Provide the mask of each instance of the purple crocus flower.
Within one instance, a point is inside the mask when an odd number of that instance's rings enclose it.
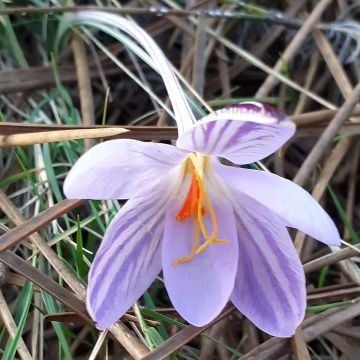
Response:
[[[303,318],[306,305],[305,277],[302,266],[286,227],[293,227],[328,245],[340,245],[338,231],[329,216],[307,192],[292,182],[271,173],[223,165],[218,161],[219,156],[239,165],[251,163],[268,156],[281,147],[295,132],[294,124],[270,106],[254,102],[243,103],[216,111],[196,121],[174,74],[161,51],[150,37],[136,25],[115,15],[101,14],[102,21],[117,26],[137,40],[145,48],[165,81],[172,103],[179,131],[179,137],[175,146],[124,139],[108,141],[95,146],[82,156],[71,170],[65,181],[64,190],[67,198],[94,199],[129,199],[110,223],[90,269],[87,302],[88,310],[100,329],[105,329],[120,318],[151,284],[162,269],[166,288],[172,303],[182,317],[195,326],[207,324],[219,314],[229,300],[260,329],[274,336],[291,336]]]

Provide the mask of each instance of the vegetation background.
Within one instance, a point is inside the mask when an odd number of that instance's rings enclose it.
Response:
[[[360,356],[360,301],[359,239],[360,205],[358,201],[360,134],[360,2],[351,0],[225,1],[201,0],[133,0],[121,2],[117,0],[68,1],[54,0],[0,0],[0,350],[2,359],[222,359],[327,359],[354,360]],[[87,272],[107,226],[122,204],[115,201],[81,201],[65,200],[62,191],[63,180],[76,159],[91,146],[102,139],[131,137],[142,140],[169,142],[177,137],[174,122],[168,111],[170,104],[161,78],[129,49],[129,43],[119,43],[110,32],[99,32],[95,23],[68,32],[57,48],[57,35],[65,14],[79,12],[90,8],[115,13],[133,19],[153,36],[184,80],[183,84],[199,116],[212,109],[246,100],[269,102],[288,115],[299,127],[294,138],[278,152],[257,165],[294,181],[307,189],[325,208],[336,222],[344,240],[341,250],[318,244],[299,233],[292,234],[307,275],[308,305],[306,318],[293,339],[271,338],[258,330],[230,305],[216,321],[203,328],[196,328],[185,323],[172,307],[160,276],[129,313],[108,331],[99,333],[87,314],[84,302]]]

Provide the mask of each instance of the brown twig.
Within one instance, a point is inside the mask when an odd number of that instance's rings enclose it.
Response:
[[[90,71],[88,62],[87,58],[86,49],[84,43],[79,34],[74,31],[72,38],[72,47],[76,68],[77,79],[78,83],[80,100],[81,112],[82,121],[85,126],[91,126],[95,124],[95,113],[91,83]],[[95,144],[93,139],[87,138],[84,142],[85,150],[87,150]]]
[[[292,352],[294,360],[311,360],[308,349],[303,337],[302,331],[301,327],[297,328],[295,334],[291,339],[291,344]]]

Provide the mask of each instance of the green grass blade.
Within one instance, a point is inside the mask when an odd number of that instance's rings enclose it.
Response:
[[[83,246],[82,233],[80,223],[80,218],[81,217],[77,216],[77,226],[76,241],[77,245],[76,250],[76,267],[79,279],[84,279],[86,275],[86,269],[83,257],[84,257]]]
[[[352,242],[352,243],[356,244],[360,242],[360,240],[355,231],[340,202],[332,188],[332,187],[328,186],[328,190],[330,194],[332,200],[336,208],[339,215],[345,226],[349,232]]]
[[[7,15],[2,15],[2,20],[6,34],[8,39],[8,43],[15,58],[21,68],[28,68],[29,66],[27,61],[24,55],[21,47],[18,41],[11,22],[9,16]],[[0,0],[0,8],[4,8],[6,7],[3,1],[4,0]]]
[[[329,309],[341,306],[349,305],[355,302],[351,300],[348,301],[338,302],[326,304],[310,306],[306,308],[306,312],[311,313],[319,313]]]
[[[8,340],[4,353],[1,360],[10,360],[14,359],[16,353],[16,349],[20,338],[25,326],[26,321],[27,319],[33,293],[33,284],[30,282],[26,282],[19,296],[19,300],[17,308],[17,316],[16,322],[17,326],[17,330],[14,338]]]
[[[64,326],[61,324],[56,322],[52,322],[52,325],[54,329],[59,340],[60,347],[64,353],[65,358],[68,360],[73,360],[73,355],[72,357],[71,351],[64,332]],[[54,300],[50,295],[45,292],[41,291],[41,293],[46,309],[49,314],[54,313],[56,313],[60,311],[59,307],[56,304]]]

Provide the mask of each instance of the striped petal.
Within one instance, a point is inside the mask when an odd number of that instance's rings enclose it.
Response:
[[[121,209],[112,221],[108,228],[104,238],[90,269],[87,299],[87,307],[90,314],[97,324],[99,329],[104,330],[120,318],[151,284],[161,269],[161,245],[163,234],[165,213],[164,206],[169,198],[162,194],[164,188],[171,188],[170,183],[164,184],[146,197],[129,200]]]
[[[214,112],[205,117],[192,128],[179,137],[177,141],[177,146],[188,150],[210,155],[214,155],[223,157],[237,164],[247,164],[265,158],[280,148],[295,132],[295,125],[283,115],[268,105],[257,103],[242,103],[235,106],[231,106]]]
[[[232,303],[251,321],[259,328],[270,335],[281,337],[287,337],[293,335],[304,316],[306,303],[305,278],[302,265],[287,231],[278,218],[263,206],[245,195],[232,193],[232,199],[242,206],[236,206],[236,214],[238,223],[239,257],[238,270],[234,290],[231,296]]]
[[[328,245],[340,245],[340,237],[337,229],[334,223],[329,216],[319,204],[309,193],[299,186],[288,180],[271,173],[260,171],[230,167],[214,163],[213,168],[218,175],[232,188],[237,190],[249,196],[265,206],[278,215],[286,226],[294,227],[316,239]]]
[[[170,298],[173,305],[182,317],[195,326],[202,326],[213,320],[222,310],[228,301],[233,289],[237,265],[238,249],[235,220],[231,206],[226,200],[212,196],[212,203],[219,226],[218,239],[228,239],[229,243],[223,243],[211,244],[200,253],[194,256],[190,261],[173,266],[173,261],[178,258],[187,256],[191,251],[193,244],[195,227],[193,218],[189,218],[183,221],[176,221],[175,217],[181,206],[181,199],[175,199],[167,210],[163,247],[162,260],[165,284]],[[209,233],[212,229],[209,219],[209,215],[205,215],[204,221]],[[200,244],[204,239],[200,234]]]
[[[188,152],[167,144],[153,143],[148,143],[135,140],[124,139],[118,140],[107,141],[93,147],[82,156],[71,169],[64,183],[64,192],[67,198],[76,199],[127,199],[133,197],[140,196],[146,193],[148,189],[155,185],[185,159],[188,154]]]

